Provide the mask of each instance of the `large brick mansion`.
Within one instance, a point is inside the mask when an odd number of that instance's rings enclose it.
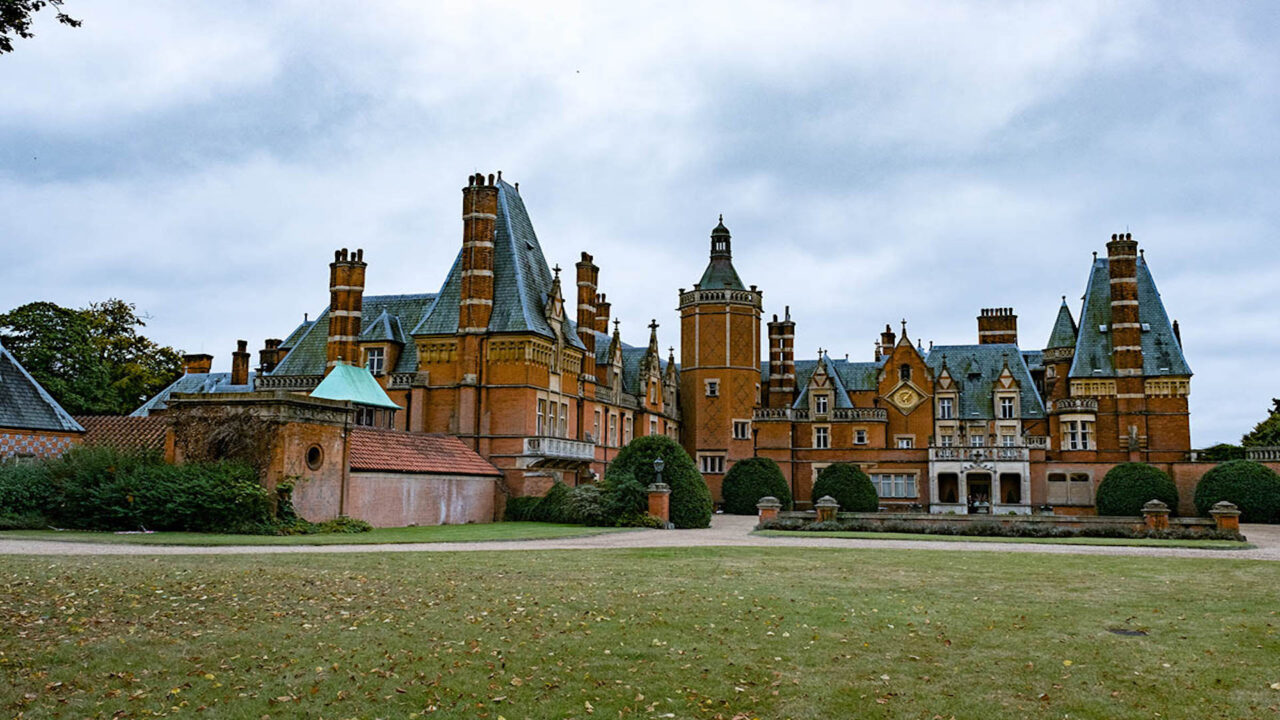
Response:
[[[656,322],[645,343],[626,344],[611,314],[592,256],[584,251],[576,263],[572,287],[546,259],[518,189],[500,177],[476,174],[462,190],[462,243],[456,259],[436,293],[366,296],[364,252],[338,250],[329,268],[329,305],[282,340],[267,340],[255,372],[243,344],[233,356],[232,373],[210,373],[209,356],[190,356],[187,375],[139,411],[159,411],[175,393],[311,392],[339,362],[364,365],[399,409],[358,408],[356,424],[455,436],[502,471],[502,496],[542,493],[557,478],[572,484],[601,476],[616,453],[634,437],[659,433],[681,439],[717,498],[724,474],[737,460],[758,454],[778,461],[803,507],[818,470],[833,462],[855,462],[873,477],[885,506],[945,512],[1029,512],[1038,505],[1083,512],[1093,505],[1093,489],[1109,467],[1132,459],[1161,464],[1176,475],[1190,447],[1187,397],[1191,372],[1183,356],[1176,323],[1170,323],[1146,263],[1128,234],[1114,236],[1091,266],[1078,325],[1064,300],[1044,347],[1022,350],[1012,309],[981,310],[976,344],[924,348],[888,325],[865,363],[827,356],[796,360],[791,314],[773,315],[762,334],[763,292],[742,282],[733,266],[730,232],[721,221],[711,233],[710,260],[698,283],[679,291],[681,366],[660,354]]]

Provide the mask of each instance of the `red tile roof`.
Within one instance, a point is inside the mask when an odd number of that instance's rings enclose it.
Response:
[[[163,450],[168,419],[162,416],[157,415],[144,417],[124,416],[79,416],[75,419],[87,430],[81,442],[86,445],[102,445],[124,450],[142,449],[151,450]]]
[[[468,447],[458,438],[447,435],[355,428],[350,431],[349,463],[352,470],[461,475],[476,475],[495,476],[501,474],[496,468]]]

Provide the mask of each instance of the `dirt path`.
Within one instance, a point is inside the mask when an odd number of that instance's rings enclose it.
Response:
[[[756,519],[752,517],[716,515],[710,529],[674,531],[650,530],[548,540],[306,546],[164,546],[7,539],[0,538],[0,555],[204,555],[322,553],[501,551],[731,546],[738,547],[789,547],[867,549],[920,549],[925,550],[1165,557],[1210,557],[1280,561],[1280,526],[1248,525],[1241,529],[1257,549],[1233,551],[1173,548],[1032,544],[949,541],[875,540],[810,537],[764,537],[750,534]]]

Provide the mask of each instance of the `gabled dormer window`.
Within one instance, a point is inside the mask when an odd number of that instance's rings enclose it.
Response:
[[[1001,419],[1015,419],[1015,403],[1013,397],[1002,397],[999,401],[999,410]]]
[[[829,396],[825,394],[819,394],[814,396],[815,406],[815,413],[820,414],[824,414],[828,413],[829,400]]]
[[[954,402],[952,398],[940,398],[938,402],[938,417],[942,420],[948,420],[954,418]]]
[[[384,371],[385,359],[385,350],[380,347],[372,347],[365,350],[365,364],[370,373],[376,376],[382,375]]]

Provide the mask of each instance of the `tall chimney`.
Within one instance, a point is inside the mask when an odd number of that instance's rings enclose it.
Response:
[[[247,350],[247,341],[243,340],[237,340],[237,350],[232,353],[232,363],[231,380],[230,384],[235,385],[247,385],[249,381],[249,362],[251,354]]]
[[[979,344],[1017,344],[1017,317],[1012,308],[987,308],[981,310],[978,318]]]
[[[611,303],[607,302],[607,298],[606,294],[599,294],[596,299],[595,305],[596,309],[595,322],[595,327],[598,332],[608,335],[609,331],[609,327],[611,307]]]
[[[494,289],[494,275],[493,271],[495,226],[497,214],[498,190],[492,174],[486,179],[483,174],[477,173],[469,178],[469,185],[463,189],[463,216],[464,230],[458,330],[463,333],[481,334],[487,331],[493,307]]]
[[[280,361],[284,353],[281,347],[283,340],[279,339],[265,339],[263,348],[259,353],[259,367],[261,372],[268,373],[272,371]]]
[[[577,332],[586,350],[586,356],[583,367],[583,374],[596,377],[595,361],[596,357],[596,292],[598,280],[598,267],[594,265],[592,256],[582,251],[580,261],[576,264],[577,276]]]
[[[790,319],[789,306],[785,306],[784,319],[780,321],[775,314],[768,324],[770,372],[766,397],[762,399],[766,407],[789,407],[794,398],[795,385],[794,338],[795,323]]]
[[[335,260],[330,265],[330,296],[329,321],[325,374],[340,361],[359,365],[357,340],[361,332],[361,316],[366,264],[363,260],[363,250],[358,248],[353,254],[344,249],[335,252]]]
[[[208,374],[211,370],[213,356],[208,354],[185,354],[183,358],[184,374]]]
[[[892,330],[890,325],[886,323],[885,330],[881,333],[880,348],[880,354],[882,358],[891,354],[896,344],[896,335]]]
[[[1112,361],[1116,376],[1116,395],[1120,435],[1129,437],[1130,450],[1137,450],[1146,434],[1145,419],[1145,385],[1143,377],[1143,356],[1137,280],[1138,243],[1132,239],[1130,233],[1113,234],[1107,245],[1110,286],[1110,324],[1107,331],[1111,341]]]

